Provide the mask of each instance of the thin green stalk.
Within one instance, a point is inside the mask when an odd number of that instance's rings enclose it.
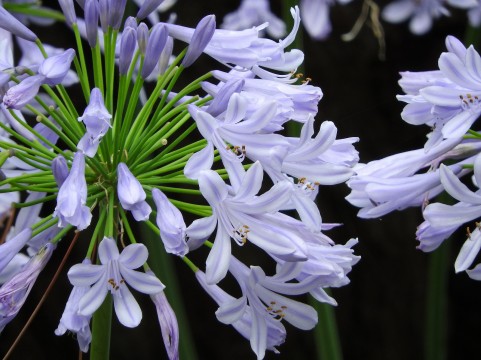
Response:
[[[90,94],[90,86],[88,77],[88,73],[86,64],[85,57],[82,40],[79,31],[78,26],[75,22],[72,26],[74,31],[76,43],[77,45],[78,55],[82,72],[82,76],[80,79],[81,86],[83,91],[86,102],[88,103]]]
[[[342,353],[335,315],[334,307],[332,305],[321,303],[311,297],[309,299],[310,305],[314,307],[318,313],[319,319],[318,323],[315,328],[314,331],[315,342],[319,360],[340,360],[343,358]]]
[[[112,313],[112,307],[113,303],[111,294],[108,292],[103,303],[98,310],[94,313],[92,323],[92,340],[90,350],[90,360],[105,360],[110,358],[110,345],[111,335]]]
[[[448,303],[447,298],[447,286],[449,251],[449,241],[446,240],[433,252],[429,256],[429,261],[427,285],[426,317],[425,338],[425,360],[443,360],[447,359],[447,333],[448,329],[447,324],[447,309]]]

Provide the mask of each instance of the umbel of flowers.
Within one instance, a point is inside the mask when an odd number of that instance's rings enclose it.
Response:
[[[356,175],[349,180],[348,184],[352,191],[347,198],[352,204],[361,208],[358,215],[364,218],[376,218],[392,211],[420,205],[425,220],[417,229],[416,236],[420,243],[418,248],[424,251],[433,251],[462,225],[467,224],[467,240],[461,248],[454,265],[456,273],[466,271],[471,278],[481,281],[481,266],[478,265],[469,270],[481,248],[481,238],[479,218],[481,217],[481,135],[476,127],[481,111],[481,57],[473,46],[466,47],[457,39],[449,35],[446,39],[447,52],[442,53],[438,62],[439,70],[420,72],[402,72],[399,83],[406,95],[399,95],[398,99],[406,103],[401,116],[408,123],[414,125],[428,125],[431,131],[423,148],[397,154],[359,166]],[[436,196],[444,191],[452,197],[451,204],[440,203]],[[459,179],[470,174],[472,181],[465,184]]]
[[[163,292],[162,275],[151,272],[149,254],[131,223],[143,222],[156,233],[166,252],[179,257],[192,269],[200,285],[219,306],[216,316],[221,322],[231,325],[247,339],[259,360],[267,350],[276,351],[286,338],[284,320],[303,330],[313,329],[318,320],[314,309],[289,297],[309,293],[317,300],[336,305],[323,289],[348,284],[347,274],[358,260],[351,248],[358,241],[352,238],[344,245],[336,245],[324,232],[336,224],[325,224],[314,201],[320,185],[340,184],[350,178],[359,157],[353,146],[356,138],[336,139],[336,126],[325,120],[316,134],[313,120],[322,91],[306,82],[298,85],[293,74],[304,58],[300,50],[287,51],[300,25],[299,9],[292,9],[295,25],[288,37],[277,42],[257,36],[264,25],[241,31],[217,30],[214,15],[204,17],[195,28],[158,22],[149,27],[143,21],[161,2],[145,1],[136,16],[121,22],[125,5],[122,1],[85,0],[83,19],[77,17],[72,1],[65,0],[60,2],[66,21],[73,31],[77,48],[64,51],[42,44],[38,37],[0,6],[1,83],[0,196],[2,216],[10,216],[14,224],[3,238],[0,247],[0,330],[15,317],[59,241],[89,243],[84,262],[71,266],[67,275],[73,287],[55,335],[75,332],[81,351],[88,352],[92,336],[90,322],[104,302],[111,298],[119,323],[132,328],[139,324],[143,314],[131,290],[150,295],[156,307],[169,359],[178,359],[178,329],[175,316]],[[247,242],[253,244],[277,265],[275,274],[268,274],[256,264],[240,262],[231,252],[233,245],[238,253]],[[211,69],[181,89],[177,83],[204,52],[219,62],[219,69]],[[243,296],[235,298],[224,291],[220,282],[228,275],[238,282]],[[303,124],[299,137],[286,137],[281,132],[287,120]],[[187,255],[203,246],[211,248],[204,264],[194,264]],[[66,86],[79,82],[84,104],[76,108]],[[26,50],[17,64],[13,56],[13,40]],[[43,204],[54,203],[54,212],[40,219]],[[188,44],[180,54],[173,54],[173,41]],[[196,218],[189,226],[184,221],[185,213]],[[90,227],[92,236],[84,238],[81,231]],[[86,54],[92,57],[92,68],[87,67]],[[81,38],[86,37],[90,50],[85,49]],[[143,84],[153,82],[149,91]]]

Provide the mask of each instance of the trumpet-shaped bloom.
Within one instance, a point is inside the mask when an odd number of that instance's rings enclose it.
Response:
[[[185,256],[189,250],[186,240],[186,226],[182,214],[168,199],[163,192],[157,189],[152,189],[152,196],[157,209],[157,214],[156,221],[160,231],[160,235],[165,247],[166,252],[181,256]]]
[[[117,191],[119,200],[123,208],[132,212],[132,214],[137,221],[142,221],[147,220],[152,210],[145,200],[146,198],[146,194],[140,183],[130,171],[125,163],[119,163],[117,170],[118,172],[118,182]]]
[[[97,150],[100,140],[106,133],[110,127],[110,120],[112,116],[105,107],[102,95],[99,88],[94,88],[91,92],[89,103],[82,116],[78,118],[78,121],[82,121],[86,127],[86,134],[83,136],[78,145],[79,150],[83,151],[87,156],[92,157],[94,156]]]
[[[20,310],[37,279],[38,276],[45,266],[50,258],[55,248],[55,245],[48,243],[34,256],[23,267],[18,273],[0,287],[0,332],[17,314]]]
[[[258,162],[250,167],[241,180],[239,187],[231,193],[232,189],[227,186],[215,171],[203,171],[199,178],[199,186],[202,193],[213,209],[213,216],[194,221],[187,230],[191,250],[197,247],[211,235],[217,223],[217,231],[213,247],[206,261],[206,275],[209,283],[218,283],[226,274],[228,269],[231,250],[231,236],[240,246],[249,241],[263,249],[269,254],[287,260],[298,261],[307,258],[302,247],[303,241],[280,222],[270,221],[265,214],[277,212],[287,200],[288,189],[289,185],[284,182],[277,183],[267,192],[259,196],[255,195],[261,189],[263,174],[262,167]]]
[[[232,256],[229,269],[240,285],[243,294],[241,298],[224,303],[216,313],[219,320],[227,324],[232,324],[241,319],[249,305],[253,314],[252,318],[253,322],[250,334],[251,347],[259,359],[263,358],[268,344],[267,339],[268,325],[271,320],[285,320],[301,330],[310,330],[315,326],[318,320],[316,311],[310,306],[291,299],[282,295],[296,295],[303,294],[315,288],[317,284],[308,280],[296,283],[287,283],[291,280],[288,276],[278,277],[268,277],[260,267],[254,266],[248,268],[237,259]]]
[[[87,293],[79,300],[79,315],[87,316],[91,315],[100,307],[109,291],[113,297],[115,311],[120,322],[127,327],[135,327],[141,322],[142,314],[140,307],[128,288],[127,283],[138,291],[147,294],[154,294],[163,290],[164,286],[154,275],[133,270],[146,263],[148,255],[147,248],[142,244],[132,244],[125,247],[123,251],[119,254],[116,242],[111,238],[105,237],[99,244],[98,252],[101,265],[85,264],[76,264],[68,272],[69,281],[75,286],[91,286]]]
[[[65,334],[66,331],[69,331],[76,334],[76,335],[80,350],[84,352],[88,352],[89,345],[91,341],[90,320],[92,315],[81,315],[78,313],[79,309],[79,300],[90,290],[90,286],[74,286],[67,301],[66,305],[57,329],[55,330],[55,334],[59,336]],[[91,264],[90,259],[85,259],[82,264]]]
[[[92,216],[89,207],[85,205],[87,197],[87,186],[85,178],[85,161],[84,156],[81,152],[77,152],[74,156],[71,169],[69,174],[58,191],[57,204],[53,215],[59,217],[59,226],[64,227],[68,223],[77,227],[78,230],[82,230],[89,226]]]
[[[219,306],[216,314],[221,322],[227,321],[231,325],[245,338],[250,340],[254,335],[254,345],[253,349],[261,360],[266,349],[278,353],[280,352],[275,347],[284,344],[286,336],[286,330],[282,323],[270,316],[263,316],[263,321],[265,324],[265,333],[259,333],[258,328],[259,320],[256,319],[257,314],[250,305],[245,305],[243,299],[241,299],[242,312],[238,318],[234,319],[228,319],[223,318],[222,310],[231,305],[236,305],[240,301],[228,294],[217,285],[208,284],[205,274],[201,271],[196,271],[196,278],[205,291],[210,295]],[[262,346],[265,344],[265,348],[258,348],[255,342],[261,342]]]

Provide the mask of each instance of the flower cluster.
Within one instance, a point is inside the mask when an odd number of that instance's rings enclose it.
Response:
[[[153,250],[142,243],[135,229],[140,222],[152,230],[166,252],[180,257],[194,272],[201,286],[219,304],[218,321],[231,325],[248,339],[258,359],[284,342],[287,333],[281,319],[303,330],[312,329],[318,321],[315,309],[289,297],[309,293],[318,301],[337,304],[323,289],[348,284],[348,274],[359,258],[352,253],[356,238],[338,246],[324,233],[336,224],[324,224],[315,201],[319,186],[346,182],[353,174],[359,157],[353,146],[357,138],[336,139],[337,129],[331,121],[323,122],[316,134],[314,120],[322,90],[292,75],[303,60],[302,50],[288,50],[300,25],[299,8],[292,9],[294,29],[278,42],[258,36],[264,25],[245,30],[218,30],[213,14],[202,19],[194,29],[156,19],[153,13],[162,1],[143,1],[136,16],[122,21],[126,1],[88,0],[82,3],[84,18],[78,18],[71,0],[61,0],[62,15],[75,34],[76,49],[51,50],[21,22],[0,6],[1,85],[0,194],[2,216],[10,216],[13,224],[0,245],[0,274],[4,284],[0,289],[0,329],[15,317],[58,241],[70,242],[69,233],[76,229],[74,238],[89,243],[84,262],[71,266],[67,274],[73,288],[56,332],[57,336],[69,331],[76,334],[81,351],[88,352],[92,337],[103,335],[90,332],[90,322],[111,300],[120,324],[133,328],[141,322],[142,312],[130,289],[152,296],[169,359],[178,359],[178,331],[176,319],[163,291],[162,274],[154,273]],[[247,242],[264,251],[276,266],[275,274],[269,275],[257,264],[244,264],[235,255]],[[203,53],[218,61],[224,69],[210,69],[183,88],[177,84]],[[210,249],[203,272],[186,255],[203,246]],[[228,275],[238,283],[243,296],[235,298],[224,291],[220,282]],[[289,120],[302,124],[300,136],[285,136],[282,131]],[[23,47],[38,49],[24,52],[18,66],[14,64],[13,40]],[[73,84],[78,82],[80,109],[72,102]],[[92,67],[87,67],[83,36],[91,49]],[[49,215],[39,216],[44,204],[53,203],[56,209]],[[175,42],[188,44],[178,55],[173,52]],[[84,239],[82,230],[92,227],[91,236]],[[19,199],[21,191],[29,192],[24,202]],[[150,27],[142,20],[147,17],[155,23]],[[13,209],[21,208],[15,218]]]
[[[418,228],[416,235],[420,243],[419,248],[424,251],[433,251],[462,225],[477,220],[481,215],[481,200],[479,188],[481,181],[481,134],[473,128],[481,112],[480,100],[481,96],[481,56],[472,46],[466,47],[454,37],[448,36],[446,40],[447,52],[441,54],[439,61],[439,70],[420,72],[404,72],[399,83],[406,94],[398,96],[399,100],[407,103],[401,115],[406,122],[415,125],[427,125],[432,129],[423,148],[397,154],[359,166],[356,175],[349,180],[348,184],[352,191],[347,198],[352,204],[361,208],[358,215],[365,218],[379,217],[394,210],[399,210],[412,206],[421,206],[425,220]],[[471,266],[481,246],[479,239],[479,223],[475,222],[474,230],[471,234],[468,227],[468,238],[461,250],[455,263],[456,272],[465,271]],[[444,190],[455,200],[449,205],[438,202],[428,203]],[[479,267],[467,271],[468,275],[475,279],[481,279]],[[471,188],[459,179],[469,174],[473,175]]]

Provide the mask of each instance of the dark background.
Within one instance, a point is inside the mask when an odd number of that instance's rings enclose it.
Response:
[[[428,129],[408,125],[399,117],[403,106],[394,96],[402,91],[397,84],[399,71],[435,70],[440,52],[445,51],[444,40],[449,33],[463,39],[466,25],[466,13],[452,9],[452,17],[435,21],[432,31],[422,37],[410,34],[406,24],[392,25],[384,23],[387,60],[379,60],[377,41],[368,27],[364,27],[356,39],[348,43],[341,41],[340,35],[350,30],[358,16],[362,5],[358,0],[349,5],[333,7],[331,17],[334,29],[329,39],[322,42],[312,40],[305,34],[305,75],[313,79],[312,84],[322,87],[324,96],[319,105],[318,121],[333,120],[338,128],[338,138],[357,136],[362,140],[356,145],[363,163],[398,152],[422,147]],[[422,220],[420,209],[412,209],[387,215],[379,219],[363,220],[356,217],[356,210],[343,199],[349,192],[345,185],[321,188],[319,199],[324,222],[344,222],[344,227],[328,233],[337,243],[345,243],[351,236],[360,238],[354,252],[363,257],[350,274],[351,284],[332,292],[339,304],[335,309],[344,359],[423,359],[424,321],[426,314],[427,267],[431,255],[416,250],[415,229]],[[215,318],[216,305],[200,288],[190,270],[174,258],[196,349],[200,359],[255,359],[250,346],[232,327],[221,324]],[[476,357],[480,332],[478,324],[481,314],[478,308],[481,299],[480,284],[463,274],[454,275],[454,260],[464,239],[462,235],[451,241],[446,269],[448,273],[446,320],[448,327],[446,339],[447,359],[467,359]],[[13,355],[13,359],[70,359],[78,357],[77,342],[69,335],[58,337],[53,334],[70,290],[64,270],[55,288]],[[166,359],[153,305],[147,297],[135,295],[141,303],[144,319],[137,329],[127,329],[119,326],[115,316],[111,350],[112,359]],[[5,328],[0,341],[0,354],[4,354],[22,327],[41,296],[67,247],[62,242],[17,318]],[[203,16],[215,12],[219,25],[224,15],[239,6],[237,1],[212,0],[203,2],[180,0],[172,10],[178,12],[178,24],[193,26]],[[280,347],[281,355],[267,354],[266,359],[315,359],[315,340],[312,332],[300,331],[287,324],[287,342]],[[52,41],[65,45],[71,38],[63,38],[62,26],[49,29]],[[84,253],[79,249],[72,257],[71,264],[81,261]],[[219,65],[207,59],[205,65],[215,69]],[[279,14],[280,6],[276,1],[272,8]]]

